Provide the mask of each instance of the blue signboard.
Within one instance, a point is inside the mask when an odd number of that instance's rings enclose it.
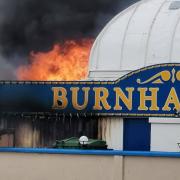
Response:
[[[25,82],[15,81],[0,81],[0,112],[51,112],[69,114],[69,113],[90,114],[112,115],[113,114],[121,116],[159,116],[174,117],[180,109],[180,64],[163,64],[146,67],[132,72],[115,81],[102,81],[58,82],[33,82],[29,81]]]

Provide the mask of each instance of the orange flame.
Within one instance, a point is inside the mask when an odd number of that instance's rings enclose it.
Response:
[[[38,53],[31,52],[30,57],[30,64],[28,65],[24,65],[19,67],[17,71],[17,76],[18,80],[44,80],[42,81],[50,80],[67,81],[82,80],[86,78],[87,76],[89,55],[93,40],[91,39],[82,39],[84,40],[76,41],[72,40],[66,41],[63,45],[59,44],[54,45],[53,49],[51,51],[47,52],[36,52]]]

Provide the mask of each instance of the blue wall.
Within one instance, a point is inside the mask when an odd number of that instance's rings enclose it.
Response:
[[[128,118],[124,120],[124,134],[123,147],[125,151],[150,151],[150,143],[151,129],[151,125],[149,122],[148,118]]]

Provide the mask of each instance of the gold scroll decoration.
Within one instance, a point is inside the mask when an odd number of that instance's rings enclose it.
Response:
[[[139,78],[138,80],[137,78],[137,83],[140,84],[146,84],[151,82],[153,84],[164,84],[162,83],[169,81],[170,79],[173,84],[176,80],[179,81],[180,81],[180,71],[175,72],[177,71],[173,68],[171,71],[165,70],[158,73],[147,79],[148,80],[143,81]]]

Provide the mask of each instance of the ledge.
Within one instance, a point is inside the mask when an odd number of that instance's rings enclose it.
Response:
[[[16,153],[29,153],[48,154],[58,154],[77,155],[93,155],[112,156],[137,156],[154,157],[169,157],[180,158],[180,152],[155,152],[135,151],[129,151],[111,150],[86,150],[68,149],[58,149],[40,148],[0,148],[0,154],[1,152]]]

